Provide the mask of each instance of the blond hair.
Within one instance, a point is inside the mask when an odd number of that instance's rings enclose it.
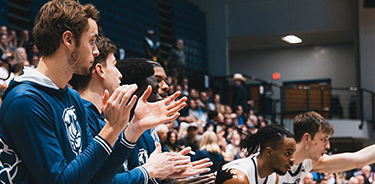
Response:
[[[200,143],[200,150],[202,150],[206,149],[207,152],[215,153],[219,153],[220,155],[221,151],[220,146],[218,144],[218,140],[217,136],[214,132],[210,131],[206,131],[203,135],[201,140]]]

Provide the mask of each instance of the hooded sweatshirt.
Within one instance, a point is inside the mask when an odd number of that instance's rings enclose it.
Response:
[[[118,171],[121,166],[122,162],[126,159],[134,145],[126,141],[123,132],[112,150],[116,149],[125,153],[124,157],[116,158],[109,157],[112,151],[111,146],[102,138],[98,135],[94,136],[88,131],[87,116],[86,110],[78,93],[69,87],[63,89],[59,88],[46,76],[35,70],[28,70],[25,74],[13,80],[3,95],[3,103],[0,109],[0,159],[2,163],[0,173],[0,181],[11,181],[8,183],[16,183],[20,184],[27,183],[67,183],[71,184],[75,183],[79,184],[88,183],[108,183]]]

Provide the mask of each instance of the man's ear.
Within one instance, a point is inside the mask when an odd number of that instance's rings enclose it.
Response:
[[[69,30],[65,31],[62,35],[62,41],[65,46],[69,49],[74,48],[75,46],[75,39],[73,33],[70,31]]]
[[[267,146],[265,149],[265,154],[269,157],[271,157],[273,149],[271,147]]]
[[[100,77],[105,78],[104,72],[105,74],[104,70],[104,66],[100,63],[97,63],[94,68],[94,70]]]
[[[302,137],[302,141],[304,141],[306,143],[310,141],[311,141],[311,135],[308,133],[304,133]]]

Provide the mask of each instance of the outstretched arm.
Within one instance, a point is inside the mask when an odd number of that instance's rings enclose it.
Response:
[[[331,173],[345,171],[350,170],[356,168],[360,168],[368,164],[374,163],[375,161],[375,144],[370,146],[369,146],[362,149],[356,152],[352,153],[345,153],[330,155],[332,156],[326,155],[322,156],[318,161],[313,162],[313,170],[317,172],[324,172]]]

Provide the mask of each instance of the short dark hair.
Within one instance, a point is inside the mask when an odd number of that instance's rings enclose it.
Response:
[[[149,60],[146,62],[148,62],[154,67],[152,68],[159,67],[163,68],[163,66],[158,62]]]
[[[88,30],[88,19],[91,18],[97,22],[99,18],[99,11],[95,9],[94,5],[89,4],[85,5],[81,5],[78,1],[72,0],[53,0],[43,5],[36,16],[35,21],[35,25],[33,31],[33,37],[36,45],[39,51],[42,56],[48,56],[54,53],[58,48],[62,40],[62,35],[65,31],[70,30],[73,34],[76,40],[77,46],[80,44],[80,40],[82,33]]]
[[[313,111],[308,112],[297,115],[294,119],[294,123],[293,123],[295,139],[298,144],[302,139],[302,138],[305,133],[309,133],[312,139],[313,139],[315,135],[317,132],[321,131],[326,134],[332,135],[334,132],[334,127],[319,114],[318,113]]]
[[[100,37],[96,40],[96,44],[100,54],[98,57],[96,57],[90,69],[91,72],[87,75],[85,75],[73,74],[73,76],[69,83],[72,87],[78,91],[86,89],[92,77],[92,70],[95,68],[96,64],[100,63],[104,66],[106,66],[106,61],[108,57],[110,54],[114,54],[117,50],[117,48],[115,44],[111,42],[112,41],[108,38],[104,37]]]
[[[247,153],[246,152],[246,156],[250,156],[252,154],[257,152],[259,147],[260,149],[260,154],[261,152],[262,154],[266,147],[270,147],[273,149],[277,149],[280,144],[284,139],[285,137],[292,138],[293,138],[293,134],[290,132],[285,128],[279,125],[275,124],[271,124],[261,128],[254,134],[249,135],[242,141],[240,145],[241,149],[246,149]]]
[[[123,76],[121,80],[121,84],[137,84],[138,86],[145,83],[147,78],[154,75],[154,72],[153,67],[148,61],[148,59],[144,58],[126,58],[119,61],[118,60],[117,66],[120,72]]]

